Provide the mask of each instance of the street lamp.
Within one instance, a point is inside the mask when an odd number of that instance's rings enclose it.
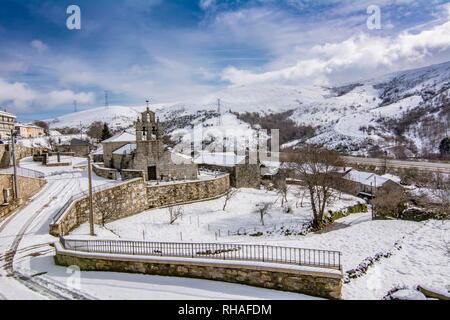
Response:
[[[15,153],[15,138],[17,135],[17,131],[16,131],[13,129],[11,129],[11,141],[13,162],[14,174],[14,194],[16,199],[20,198],[19,197],[18,193],[17,178],[16,160]]]
[[[94,224],[93,209],[92,182],[92,177],[91,170],[92,172],[91,161],[91,155],[89,154],[87,155],[88,163],[88,172],[89,192],[89,216],[90,234],[91,236],[95,236],[94,229]]]

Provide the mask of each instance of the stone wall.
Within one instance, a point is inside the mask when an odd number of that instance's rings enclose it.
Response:
[[[23,199],[27,199],[32,196],[40,190],[46,183],[46,181],[42,179],[34,178],[29,177],[17,176],[17,184],[18,188],[19,198]],[[0,187],[1,191],[0,198],[0,202],[2,203],[10,201],[13,197],[14,193],[13,178],[13,174],[0,174]],[[10,189],[10,196],[8,199],[4,199],[3,190],[5,189]]]
[[[117,171],[116,169],[106,168],[100,163],[93,163],[92,165],[92,169],[96,175],[107,179],[113,180],[117,180]]]
[[[148,186],[147,188],[149,208],[154,208],[186,203],[204,200],[217,198],[225,194],[230,186],[230,181],[228,173],[219,177],[206,180],[202,180],[190,182],[184,182],[158,185],[156,186]]]
[[[147,196],[144,179],[135,179],[101,191],[94,193],[93,197],[94,223],[101,224],[130,216],[145,211],[148,207]],[[50,234],[55,236],[68,234],[71,230],[88,221],[89,213],[89,198],[87,196],[73,202],[57,223],[50,225]]]
[[[183,261],[167,258],[116,256],[107,257],[93,253],[70,252],[63,249],[58,243],[56,249],[55,263],[63,266],[78,265],[82,271],[103,271],[137,273],[155,275],[207,279],[228,282],[299,293],[331,299],[341,299],[342,281],[342,272],[335,270],[318,271],[317,268],[311,269],[304,267],[297,267],[277,265],[264,266],[263,264],[254,265],[236,262],[216,261],[212,262],[198,261],[194,259],[187,259]]]
[[[40,152],[44,149],[42,148],[31,148],[16,144],[15,147],[16,160],[18,164],[20,159],[24,159],[23,158],[32,156],[35,153]],[[8,144],[0,144],[0,168],[6,168],[12,165],[12,159],[10,155],[10,149],[9,151],[10,145]]]
[[[120,141],[118,142],[110,142],[106,143],[104,142],[102,143],[103,149],[103,159],[106,167],[113,167],[113,162],[112,155],[113,151],[129,143],[135,143],[132,141]]]
[[[125,181],[137,178],[145,178],[145,174],[143,170],[121,169],[121,177],[122,181]]]
[[[75,145],[77,146],[71,145],[60,145],[62,146],[58,146],[56,149],[62,153],[71,153],[75,155],[73,156],[79,157],[83,157],[87,156],[93,149],[93,146],[81,146]]]
[[[260,179],[261,175],[260,170],[260,166],[257,164],[238,164],[235,168],[235,188],[254,188],[259,189],[261,183]]]
[[[207,164],[199,165],[200,169],[224,172],[228,173],[230,176],[230,186],[237,188],[253,188],[260,189],[261,179],[260,168],[258,164],[239,164],[235,166],[226,166]]]
[[[101,224],[137,214],[149,209],[179,204],[179,205],[194,202],[214,199],[222,196],[229,188],[229,175],[226,174],[217,178],[190,182],[173,183],[164,185],[148,186],[145,182],[143,178],[138,178],[95,193],[93,199],[95,223]],[[62,217],[54,224],[50,224],[50,234],[55,236],[68,234],[72,230],[81,224],[88,221],[89,207],[89,199],[87,196],[73,202],[68,208]]]

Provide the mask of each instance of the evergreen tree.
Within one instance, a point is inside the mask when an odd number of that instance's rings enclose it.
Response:
[[[104,123],[101,135],[101,141],[108,139],[112,136],[110,132],[107,124],[105,123]]]
[[[445,137],[441,142],[439,146],[440,153],[442,156],[449,155],[450,155],[450,139],[449,137]]]

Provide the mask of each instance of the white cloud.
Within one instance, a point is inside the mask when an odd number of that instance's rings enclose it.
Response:
[[[207,10],[211,8],[211,7],[215,5],[215,0],[200,0],[199,3],[200,8],[203,10]]]
[[[48,50],[48,46],[44,44],[41,40],[33,40],[32,42],[31,40],[30,46],[37,50],[39,52],[37,53],[42,53]]]
[[[31,89],[26,83],[18,82],[10,83],[1,78],[0,79],[0,104],[9,106],[8,108],[11,112],[20,113],[36,112],[35,108],[42,110],[50,110],[65,104],[71,103],[75,100],[81,103],[92,103],[95,99],[94,93],[86,92],[76,93],[70,90],[55,90],[48,92],[41,92]]]
[[[259,73],[230,67],[225,68],[222,73],[222,79],[227,80],[234,84],[244,84],[268,82],[290,82],[297,83],[303,81],[314,82],[323,81],[330,76],[341,73],[348,76],[348,71],[363,70],[367,74],[384,68],[393,71],[416,66],[434,53],[450,50],[450,21],[416,34],[405,32],[393,37],[384,37],[370,36],[364,32],[340,42],[313,46],[309,51],[310,58],[298,59],[295,64],[284,68]]]

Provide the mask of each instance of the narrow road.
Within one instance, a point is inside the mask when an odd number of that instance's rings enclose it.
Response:
[[[384,166],[386,162],[387,167],[400,168],[412,168],[429,171],[450,174],[450,163],[438,162],[413,161],[395,160],[387,159],[385,162],[385,159],[373,158],[365,158],[345,156],[342,158],[348,162],[348,163],[353,164],[373,165],[378,166]]]
[[[68,287],[64,284],[45,277],[45,271],[41,274],[33,274],[29,267],[33,257],[53,256],[54,250],[52,246],[56,239],[48,234],[48,224],[54,213],[74,194],[86,190],[87,180],[84,174],[80,171],[64,172],[57,169],[53,172],[46,172],[47,184],[21,208],[0,222],[0,299],[16,299],[23,296],[33,299],[37,297],[51,299],[67,299],[74,300],[94,299],[96,298]],[[94,184],[104,183],[104,180],[97,180]],[[17,291],[22,292],[18,296]]]

